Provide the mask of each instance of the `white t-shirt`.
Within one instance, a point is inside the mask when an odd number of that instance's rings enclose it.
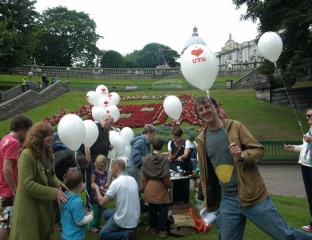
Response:
[[[109,188],[106,193],[107,196],[115,200],[116,204],[116,212],[114,216],[114,219],[117,225],[123,228],[135,228],[138,223],[140,215],[140,203],[138,191],[138,187],[137,183],[134,178],[125,173],[119,175],[111,184]]]
[[[189,140],[186,140],[185,143],[185,148],[191,148],[191,144]],[[173,141],[169,141],[168,146],[168,151],[172,150],[171,146],[171,142]]]

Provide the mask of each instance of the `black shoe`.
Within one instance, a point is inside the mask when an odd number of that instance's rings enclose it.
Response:
[[[128,240],[134,240],[135,234],[135,230],[134,229],[130,229],[129,232],[128,236]]]

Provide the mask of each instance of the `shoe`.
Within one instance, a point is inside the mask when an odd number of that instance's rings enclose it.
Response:
[[[161,239],[165,239],[168,235],[167,231],[165,229],[164,231],[160,231],[159,235],[158,235]]]
[[[96,228],[90,231],[93,233],[98,233],[100,230]]]
[[[128,240],[134,240],[135,235],[135,231],[136,230],[133,229],[129,230],[128,236]]]
[[[307,226],[303,226],[300,228],[306,231],[312,231],[312,226],[308,225]]]
[[[62,231],[62,225],[58,222],[56,223],[55,224],[55,230],[58,231]]]
[[[146,229],[147,232],[154,235],[156,234],[156,229],[149,226],[147,226]]]

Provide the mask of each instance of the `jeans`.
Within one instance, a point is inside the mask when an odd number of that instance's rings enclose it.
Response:
[[[149,225],[150,227],[155,229],[158,227],[160,231],[164,231],[167,230],[167,225],[168,213],[167,204],[155,204],[149,203]]]
[[[305,188],[309,205],[309,210],[311,218],[312,216],[312,167],[308,167],[303,165],[301,165],[301,168],[303,180]],[[312,221],[308,224],[311,226],[312,226]]]
[[[116,224],[114,219],[114,215],[116,211],[116,208],[112,209],[109,209],[104,211],[103,213],[103,217],[106,221],[106,223],[100,232],[100,237],[101,239],[110,240],[128,240],[129,230],[121,227]]]
[[[271,237],[276,240],[286,240],[294,239],[299,240],[308,239],[312,239],[312,235],[303,231],[288,226],[274,205],[274,204],[270,197],[269,197],[261,202],[250,206],[244,207],[240,207],[238,199],[238,196],[230,196],[222,195],[221,205],[219,211],[219,219],[218,217],[216,223],[217,228],[220,227],[218,230],[219,235],[219,239],[224,240],[236,239],[235,240],[243,239],[246,221],[247,218],[255,225]]]

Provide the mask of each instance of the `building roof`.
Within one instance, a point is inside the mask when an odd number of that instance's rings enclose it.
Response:
[[[206,46],[206,44],[204,40],[198,36],[197,28],[195,25],[193,29],[192,37],[187,40],[184,46],[182,53],[183,55],[184,50],[190,46],[193,45],[197,44],[201,44]]]

